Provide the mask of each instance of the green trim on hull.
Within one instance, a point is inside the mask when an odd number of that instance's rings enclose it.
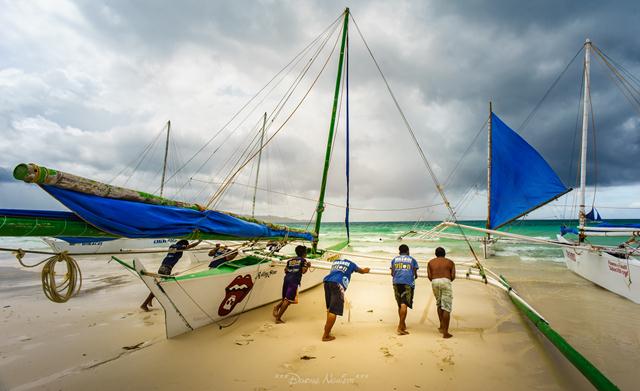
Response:
[[[94,227],[85,222],[65,219],[57,219],[25,217],[0,216],[0,236],[11,237],[41,237],[45,236],[52,237],[60,236],[67,237],[79,237],[114,238],[115,236]]]
[[[170,280],[182,281],[185,280],[232,273],[242,268],[246,267],[270,262],[269,260],[262,258],[251,256],[250,256],[237,260],[231,261],[228,263],[220,266],[216,268],[169,278],[162,279],[165,281]]]

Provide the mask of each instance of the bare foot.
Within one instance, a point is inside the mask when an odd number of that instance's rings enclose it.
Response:
[[[146,312],[150,312],[150,310],[147,305],[144,304],[140,306],[141,309]]]
[[[335,339],[335,337],[331,335],[327,335],[329,336],[324,336],[322,337],[322,341],[326,342],[331,341]]]
[[[453,337],[453,335],[447,332],[448,333],[445,333],[443,334],[443,338],[447,339]]]
[[[278,318],[276,318],[275,323],[278,324],[283,324],[285,323],[282,319]]]
[[[397,329],[397,334],[400,335],[407,335],[410,333],[405,329],[406,330],[398,329]]]

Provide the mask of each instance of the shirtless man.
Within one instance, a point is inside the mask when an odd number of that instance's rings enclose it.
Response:
[[[436,258],[431,259],[428,263],[428,277],[431,282],[434,295],[436,299],[437,311],[440,323],[439,331],[443,334],[443,338],[451,338],[452,336],[449,331],[450,314],[452,310],[452,286],[451,282],[455,279],[455,263],[445,257],[446,253],[442,247],[438,247],[435,251]]]

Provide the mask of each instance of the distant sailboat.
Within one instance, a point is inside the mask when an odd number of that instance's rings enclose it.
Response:
[[[568,193],[571,189],[566,187],[540,153],[533,148],[530,144],[507,125],[494,113],[490,103],[488,127],[487,190],[487,209],[486,230],[497,230]],[[458,240],[472,240],[482,243],[485,259],[490,255],[490,245],[495,243],[497,237],[488,233],[484,236],[465,236],[445,231],[450,226],[446,221],[429,231],[415,231],[403,235],[402,238],[424,239],[429,238],[444,238]],[[506,237],[500,240],[517,241],[519,239]]]
[[[619,225],[604,223],[595,209],[587,215],[585,207],[587,148],[591,101],[590,90],[590,72],[592,44],[588,38],[584,44],[585,58],[581,151],[580,164],[579,219],[577,240],[569,240],[565,235],[573,230],[564,230],[558,237],[559,241],[580,246],[580,249],[564,248],[563,252],[567,268],[577,274],[613,292],[640,304],[640,260],[634,255],[638,248],[630,246],[640,235],[640,224]],[[626,237],[630,239],[621,243],[614,249],[590,245],[585,241],[589,237],[599,236],[609,236]],[[587,225],[588,220],[601,222],[594,226]]]

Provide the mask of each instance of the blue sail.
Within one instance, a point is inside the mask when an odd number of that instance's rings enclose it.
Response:
[[[244,238],[249,239],[286,237],[293,239],[313,240],[312,234],[307,232],[290,231],[286,229],[276,229],[271,226],[245,220],[222,212],[211,210],[200,211],[192,209],[170,206],[149,204],[125,200],[107,198],[78,192],[48,185],[41,185],[42,188],[85,221],[106,232],[119,236],[133,238],[184,237],[198,232],[222,235],[232,238]]]
[[[491,177],[489,227],[495,229],[520,217],[557,198],[571,190],[565,186],[554,171],[538,152],[532,147],[527,142],[492,113],[491,118],[492,123],[491,162]]]

